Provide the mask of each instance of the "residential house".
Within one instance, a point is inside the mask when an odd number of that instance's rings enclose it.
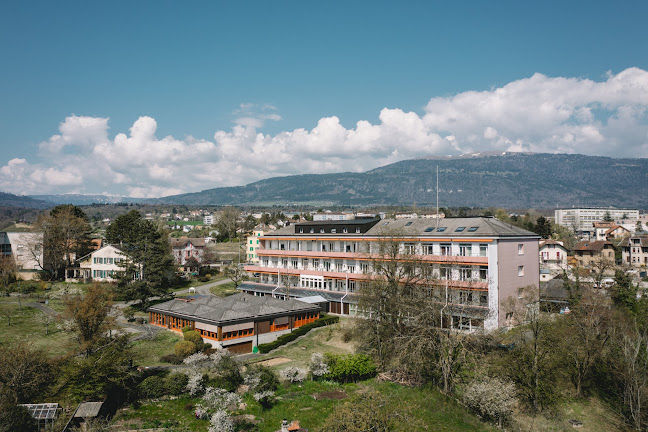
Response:
[[[191,238],[184,237],[180,238],[170,238],[172,254],[177,264],[182,267],[186,271],[194,271],[196,270],[195,266],[202,264],[205,251],[205,239],[201,238]]]
[[[648,265],[648,235],[633,235],[624,243],[622,245],[622,262],[631,266],[645,269]]]
[[[70,282],[91,280],[107,282],[116,282],[119,278],[119,274],[124,271],[124,261],[128,260],[128,256],[116,245],[107,245],[76,260],[79,266],[66,269],[66,281]]]
[[[256,296],[243,293],[239,293],[226,297],[206,296],[193,299],[175,299],[153,306],[148,309],[151,324],[179,332],[187,325],[200,333],[204,341],[223,347],[234,353],[250,353],[256,345],[274,341],[278,337],[319,318],[320,309],[318,305],[295,300],[284,301],[267,296]]]
[[[244,292],[283,298],[298,298],[319,296],[326,300],[325,311],[345,315],[355,315],[359,313],[357,305],[359,287],[372,278],[372,260],[378,259],[379,243],[384,241],[388,232],[398,232],[400,248],[404,253],[430,265],[434,291],[447,291],[446,304],[439,304],[440,309],[452,303],[455,314],[446,310],[449,326],[469,331],[481,328],[492,330],[506,325],[506,313],[502,312],[506,300],[511,297],[517,298],[520,288],[531,285],[539,287],[538,235],[492,218],[478,217],[474,218],[446,218],[432,221],[428,219],[360,219],[340,221],[318,221],[299,223],[260,236],[259,264],[246,266],[246,271],[260,274],[260,283],[247,282],[238,287]]]
[[[580,242],[574,247],[573,251],[579,267],[592,267],[593,262],[600,257],[604,257],[614,262],[615,258],[615,250],[613,245],[611,242],[604,240],[597,240],[595,241],[585,240]]]
[[[562,242],[550,239],[544,240],[539,243],[539,247],[540,269],[546,269],[555,274],[567,268],[567,259],[568,251]]]

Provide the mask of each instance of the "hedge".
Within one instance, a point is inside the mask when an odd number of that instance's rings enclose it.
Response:
[[[277,348],[290,342],[307,333],[312,329],[336,323],[339,321],[339,317],[335,316],[328,316],[324,314],[321,314],[319,319],[311,323],[306,324],[298,328],[292,330],[292,332],[280,336],[273,342],[258,345],[259,353],[267,353]]]

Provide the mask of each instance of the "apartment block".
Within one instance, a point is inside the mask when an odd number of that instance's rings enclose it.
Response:
[[[393,233],[399,233],[397,240],[401,253],[429,266],[430,279],[435,288],[447,292],[445,304],[439,304],[440,308],[449,304],[461,306],[451,318],[452,327],[468,330],[484,329],[492,330],[507,324],[502,304],[510,297],[517,298],[520,288],[531,285],[539,287],[538,235],[491,218],[479,217],[475,218],[413,219],[360,219],[341,221],[318,221],[298,223],[259,237],[258,264],[246,266],[246,270],[259,275],[260,283],[244,283],[238,288],[250,294],[297,298],[319,296],[327,312],[345,315],[358,315],[358,292],[361,284],[367,283],[373,276],[372,263],[379,259],[380,242],[390,238]]]
[[[555,223],[570,228],[574,228],[578,231],[587,231],[594,232],[594,222],[602,222],[607,214],[614,220],[629,219],[639,219],[639,210],[607,208],[574,208],[570,209],[555,209]]]

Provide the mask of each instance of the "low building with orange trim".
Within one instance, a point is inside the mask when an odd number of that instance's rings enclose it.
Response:
[[[225,297],[207,296],[185,299],[174,299],[148,308],[150,324],[181,332],[183,327],[189,326],[199,332],[205,342],[224,347],[235,353],[251,353],[254,346],[274,341],[278,337],[319,318],[320,309],[318,305],[295,300],[284,301],[267,296],[256,296],[242,293]]]
[[[359,314],[357,302],[359,288],[374,276],[372,264],[379,258],[380,242],[387,240],[398,242],[403,259],[415,259],[419,262],[429,264],[430,279],[436,288],[447,292],[445,303],[461,306],[449,319],[451,327],[471,331],[481,328],[491,330],[507,325],[506,313],[501,311],[506,300],[511,297],[517,298],[520,288],[531,285],[539,287],[539,235],[490,217],[469,218],[413,219],[372,219],[360,218],[338,221],[318,221],[299,223],[265,234],[259,238],[260,246],[257,250],[259,264],[245,266],[248,272],[259,275],[259,283],[244,283],[238,288],[244,292],[282,298],[294,298],[318,295],[327,300],[324,306],[326,312],[345,315]]]

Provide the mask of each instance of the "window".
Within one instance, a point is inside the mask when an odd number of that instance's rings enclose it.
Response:
[[[405,226],[408,226],[412,225],[412,221],[410,221],[406,223]]]
[[[323,227],[322,229],[321,227],[320,232],[320,233],[324,233],[325,232]]]
[[[484,244],[480,244],[480,255],[481,257],[485,257],[487,256],[487,252],[488,246]]]
[[[426,232],[432,232],[434,229],[434,227],[428,227],[423,231]]]
[[[356,232],[355,230],[356,233],[360,233],[360,228],[356,228]]]
[[[473,232],[477,231],[478,227],[470,227],[468,230],[468,232]]]
[[[336,233],[337,230],[334,228],[332,228],[331,231],[331,233]]]
[[[300,228],[299,232],[302,233],[303,233],[303,228]]]
[[[437,232],[443,232],[448,228],[446,227],[439,227],[437,230]]]
[[[520,277],[524,276],[524,266],[518,266],[518,276]]]
[[[451,245],[449,244],[441,244],[441,255],[451,255]]]
[[[523,255],[524,253],[524,244],[518,244],[518,255]]]
[[[480,280],[484,281],[487,280],[488,276],[488,267],[482,266],[479,269],[479,276]]]
[[[343,228],[343,233],[348,233],[348,229],[347,228]]]
[[[464,231],[466,227],[457,227],[455,231],[456,232],[462,232]]]
[[[470,280],[471,276],[471,268],[469,267],[461,267],[459,272],[460,280],[464,281],[466,280]]]
[[[472,248],[470,244],[460,244],[459,249],[459,255],[462,256],[471,256],[472,254]]]
[[[310,233],[314,233],[314,229],[312,227],[310,230]]]

